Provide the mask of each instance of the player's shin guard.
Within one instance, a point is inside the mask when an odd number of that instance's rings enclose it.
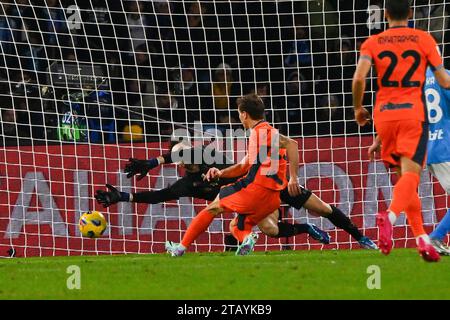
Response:
[[[235,225],[230,228],[230,230],[231,234],[240,242],[242,243],[246,237],[250,234],[252,229],[247,227],[243,230],[241,230],[236,226],[238,225]]]
[[[240,214],[234,219],[230,225],[230,231],[233,236],[241,243],[242,243],[247,236],[252,232],[253,225],[250,222],[245,215]]]
[[[210,212],[206,209],[204,209],[193,219],[182,239],[181,244],[186,248],[202,233],[207,230],[208,227],[214,219],[215,215]]]
[[[331,205],[332,211],[332,213],[325,217],[335,226],[344,230],[356,239],[356,241],[359,241],[363,236],[356,226],[352,223],[350,219],[339,209],[336,207]]]
[[[426,234],[426,233],[423,227],[423,221],[421,209],[421,204],[420,199],[417,193],[417,191],[413,197],[412,197],[408,206],[406,207],[405,212],[413,233],[416,238],[422,235]]]
[[[406,208],[414,201],[413,197],[416,197],[417,193],[418,186],[420,181],[420,177],[418,174],[410,172],[404,172],[394,187],[393,192],[393,196],[391,204],[388,210],[397,214],[397,215],[401,212],[406,211]]]

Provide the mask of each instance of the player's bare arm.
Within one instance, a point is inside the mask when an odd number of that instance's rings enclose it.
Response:
[[[364,108],[362,104],[365,91],[366,81],[367,76],[370,70],[372,63],[370,57],[362,56],[359,60],[358,64],[353,77],[352,89],[353,97],[353,103],[354,109],[355,119],[359,126],[364,126],[370,122],[371,118],[370,113]]]
[[[238,163],[222,170],[220,170],[217,168],[210,168],[204,178],[204,180],[209,181],[220,178],[232,178],[239,177],[247,173],[249,169],[250,165],[248,160],[248,156],[245,156],[240,163]]]
[[[440,86],[446,89],[450,89],[450,76],[447,72],[443,66],[441,67],[436,69],[434,72],[435,77],[438,82]]]
[[[296,196],[300,194],[300,189],[298,181],[298,170],[299,164],[298,147],[298,143],[294,140],[285,136],[280,134],[280,148],[285,148],[287,152],[287,156],[289,161],[289,168],[290,178],[288,184],[288,191],[291,196]]]
[[[375,154],[381,150],[381,140],[378,135],[377,135],[372,144],[369,148],[368,150],[368,154],[370,161],[373,161],[375,157]]]

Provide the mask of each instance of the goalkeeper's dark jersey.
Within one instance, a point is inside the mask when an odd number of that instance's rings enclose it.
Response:
[[[203,180],[203,176],[210,168],[215,167],[219,169],[223,169],[234,164],[224,153],[214,150],[211,154],[217,161],[211,163],[200,157],[200,163],[192,162],[199,166],[199,171],[195,172],[186,171],[184,176],[173,184],[163,189],[156,191],[141,192],[133,194],[134,202],[153,203],[158,203],[172,200],[176,200],[182,197],[191,197],[211,201],[215,199],[219,192],[221,187],[236,181],[241,177],[222,179],[208,182]],[[284,203],[296,208],[300,209],[310,196],[311,192],[307,189],[301,188],[301,194],[294,197],[290,196],[287,187],[280,192],[280,198]],[[169,153],[164,155],[165,163],[173,163],[174,155]],[[184,149],[183,152],[199,152],[197,148]],[[197,147],[201,148],[202,154],[206,154],[204,151],[206,147]]]
[[[182,159],[185,165],[195,165],[199,167],[199,171],[200,175],[207,173],[209,169],[215,167],[221,170],[230,166],[234,164],[233,160],[226,156],[225,153],[221,152],[207,146],[201,146],[199,147],[194,147],[180,150],[177,154],[177,152],[168,153],[162,156],[166,163],[172,163],[177,160]]]
[[[203,176],[207,173],[209,169],[215,167],[221,170],[234,164],[234,162],[222,152],[218,151],[215,149],[208,150],[206,146],[202,146],[181,150],[178,157],[190,159],[192,161],[184,161],[185,168],[193,165],[199,171],[191,171],[187,169],[184,177],[179,181],[187,187],[197,190],[191,190],[196,195],[193,197],[209,200],[213,200],[217,195],[222,186],[235,182],[239,178],[221,179],[214,181],[204,181]],[[174,153],[169,154],[164,157],[166,163],[172,163],[175,157]],[[188,192],[185,189],[183,193]],[[184,185],[180,187],[184,189]]]
[[[204,181],[203,176],[207,173],[210,168],[215,167],[219,169],[223,169],[234,164],[224,153],[214,150],[208,151],[205,146],[181,150],[179,154],[170,153],[162,155],[166,164],[173,163],[175,159],[184,158],[183,156],[189,153],[188,159],[193,159],[193,162],[184,161],[185,167],[195,166],[195,171],[186,170],[184,176],[172,185],[158,191],[141,192],[134,195],[135,202],[156,203],[178,199],[182,197],[192,197],[211,201],[215,199],[221,187],[234,182],[239,178],[221,179],[214,181]],[[210,155],[212,159],[209,159]]]

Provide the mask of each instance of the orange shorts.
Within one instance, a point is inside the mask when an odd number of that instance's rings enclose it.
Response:
[[[235,212],[246,216],[246,222],[252,225],[256,225],[263,219],[280,207],[280,191],[268,189],[256,184],[251,183],[246,186],[242,181],[236,181],[238,182],[222,187],[219,193],[220,205],[227,212]]]
[[[428,138],[428,123],[417,120],[399,120],[397,121],[388,121],[377,123],[375,123],[376,130],[381,140],[381,157],[383,161],[394,167],[400,165],[400,158],[405,157],[410,159],[422,166],[425,164]]]

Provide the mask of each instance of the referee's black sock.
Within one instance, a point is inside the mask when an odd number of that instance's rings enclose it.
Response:
[[[277,238],[294,236],[300,234],[304,233],[308,233],[309,227],[307,224],[294,224],[283,222],[278,222],[278,227],[279,231],[277,235],[276,236]]]
[[[334,206],[331,206],[332,210],[332,213],[326,216],[325,217],[331,221],[335,226],[344,230],[351,235],[358,241],[364,236],[361,233],[358,229],[351,221],[341,210]]]

